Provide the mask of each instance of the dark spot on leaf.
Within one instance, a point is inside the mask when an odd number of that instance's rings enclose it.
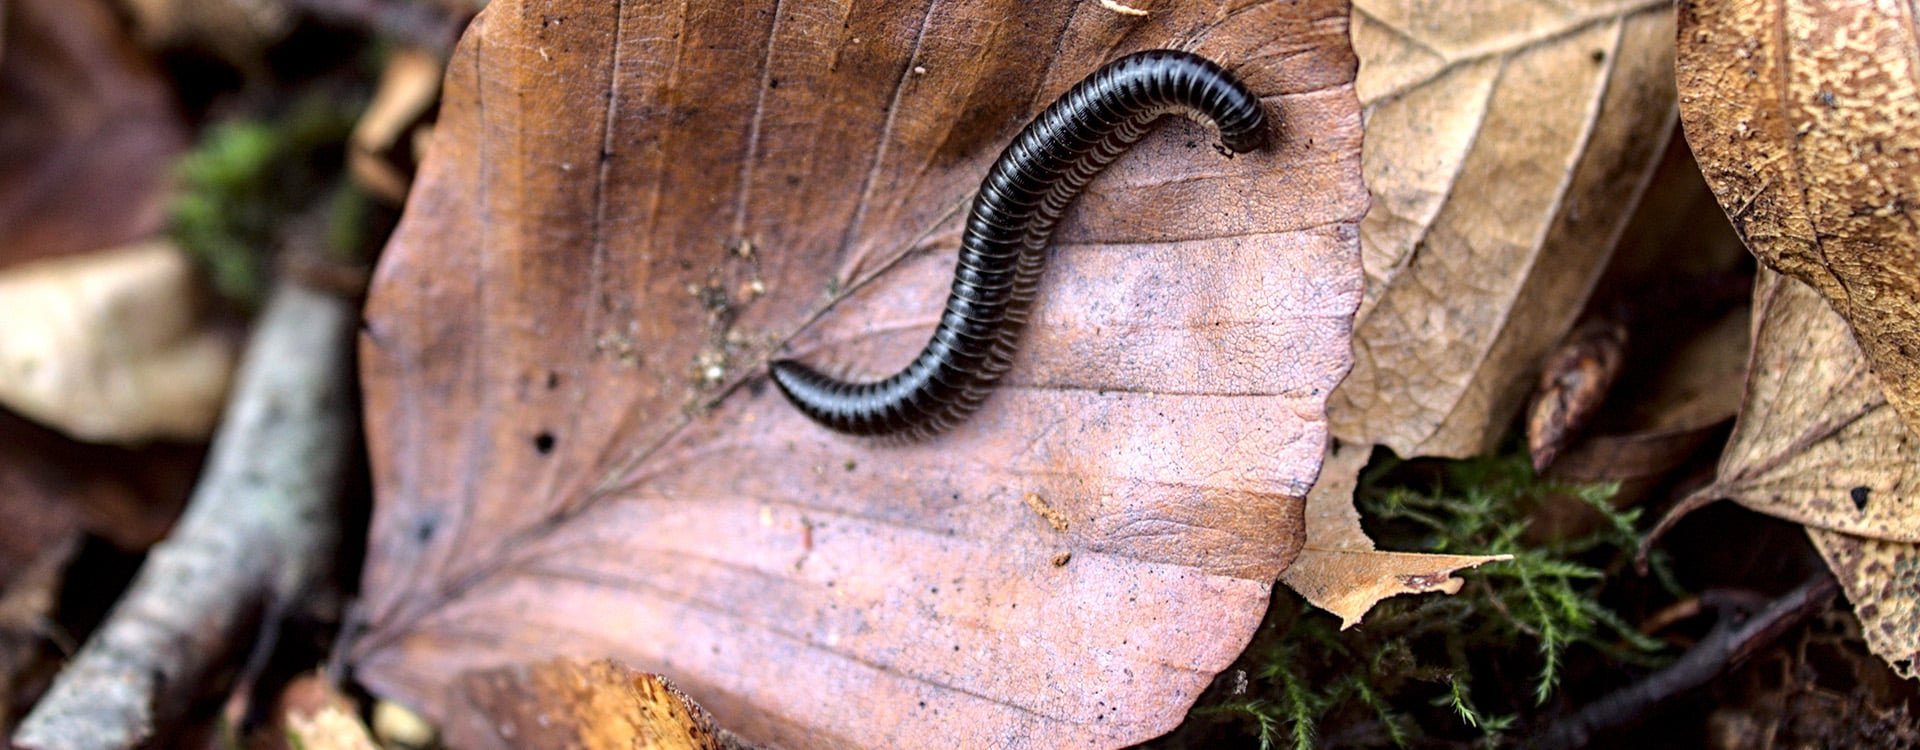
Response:
[[[547,376],[546,387],[550,390],[556,389],[560,382],[560,377],[557,371],[549,370]]]
[[[849,472],[854,471],[857,467],[857,462],[853,459],[850,458],[845,461],[844,465],[844,469]]]
[[[769,78],[769,82],[768,85],[770,89],[775,89],[779,88],[780,84],[780,80],[776,78]]]
[[[1850,490],[1850,495],[1856,510],[1861,511],[1865,510],[1870,498],[1870,488],[1863,486],[1856,486]]]
[[[550,432],[546,431],[542,431],[535,436],[533,443],[536,450],[542,455],[549,455],[555,446],[556,440],[555,436]]]
[[[423,545],[431,540],[437,530],[437,518],[429,516],[418,519],[415,525],[413,535],[416,542]]]

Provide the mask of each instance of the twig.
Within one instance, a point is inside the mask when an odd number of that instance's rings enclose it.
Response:
[[[249,625],[262,619],[267,603],[295,601],[328,571],[339,534],[336,505],[354,433],[351,422],[349,348],[356,312],[353,301],[281,281],[260,320],[202,477],[179,524],[167,540],[154,547],[129,591],[24,721],[13,738],[17,747],[38,750],[84,750],[131,747],[152,736],[157,725],[179,715],[213,664],[237,651]]]
[[[1813,615],[1826,609],[1839,588],[1832,577],[1822,574],[1753,612],[1740,606],[1748,600],[1737,596],[1718,597],[1702,595],[1701,604],[1721,604],[1719,619],[1707,636],[1671,665],[1585,706],[1582,710],[1555,723],[1533,739],[1531,746],[1559,748],[1582,747],[1591,742],[1596,734],[1637,723],[1659,705],[1727,673],[1755,651],[1775,641],[1787,631]]]

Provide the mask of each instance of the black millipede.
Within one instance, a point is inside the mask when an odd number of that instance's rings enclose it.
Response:
[[[1265,114],[1257,97],[1233,75],[1207,58],[1177,50],[1148,50],[1113,60],[1077,84],[1030,122],[994,162],[973,202],[961,243],[955,277],[942,316],[928,344],[907,368],[878,382],[842,382],[794,360],[772,361],[770,376],[796,408],[823,426],[848,434],[926,437],[955,425],[983,402],[990,387],[1008,368],[1043,271],[1052,234],[1065,210],[1095,176],[1147,133],[1149,125],[1165,114],[1179,114],[1214,126],[1227,150],[1243,153],[1259,148],[1266,140]]]

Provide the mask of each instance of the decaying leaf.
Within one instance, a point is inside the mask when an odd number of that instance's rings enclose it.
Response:
[[[151,445],[134,448],[83,443],[7,411],[0,411],[0,517],[7,520],[0,528],[0,587],[52,548],[84,533],[99,538],[125,550],[142,550],[160,539],[173,524],[199,470],[203,451],[195,446]]]
[[[1728,313],[1669,352],[1652,377],[1652,383],[1636,395],[1634,408],[1615,407],[1616,419],[1610,430],[1581,442],[1553,466],[1553,478],[1574,483],[1622,482],[1626,484],[1656,482],[1666,477],[1737,413],[1748,358],[1750,330],[1748,310],[1741,308]],[[1640,494],[1624,488],[1615,497],[1636,497]]]
[[[0,318],[8,334],[0,337],[0,404],[86,441],[131,442],[162,438],[193,439],[206,437],[220,412],[236,353],[236,341],[227,333],[207,325],[194,302],[200,292],[190,259],[171,243],[160,241],[17,266],[0,273]]]
[[[1916,677],[1914,657],[1920,650],[1920,587],[1914,586],[1914,571],[1920,569],[1920,513],[1912,488],[1920,485],[1920,466],[1912,439],[1869,372],[1867,362],[1844,321],[1810,287],[1776,274],[1763,272],[1755,292],[1753,350],[1744,404],[1714,484],[1695,493],[1682,510],[1707,499],[1730,498],[1754,510],[1802,523],[1838,577],[1862,622],[1869,646],[1905,676]]]
[[[501,727],[513,746],[530,750],[572,748],[588,750],[622,750],[632,748],[659,750],[722,750],[751,747],[715,725],[710,715],[662,676],[640,672],[608,660],[555,660],[530,666],[497,668],[468,674],[461,678],[462,690]]]
[[[1513,555],[1468,556],[1377,551],[1362,529],[1352,501],[1358,476],[1372,452],[1372,446],[1340,445],[1331,450],[1307,502],[1306,542],[1297,559],[1281,574],[1281,580],[1311,603],[1342,618],[1342,629],[1352,627],[1379,601],[1395,595],[1439,592],[1457,594],[1464,581],[1452,577],[1453,572],[1491,562],[1510,560]]]
[[[161,73],[121,30],[112,10],[99,0],[18,0],[7,5],[0,37],[0,153],[0,253],[0,266],[104,248],[146,239],[163,226],[167,169],[186,143],[185,129]],[[5,321],[0,329],[16,331],[26,324]]]
[[[1611,316],[1595,316],[1576,327],[1562,343],[1551,351],[1542,367],[1525,423],[1530,457],[1535,471],[1544,471],[1600,411],[1626,359],[1629,333],[1625,320]]]
[[[899,16],[880,8],[498,2],[481,14],[453,59],[433,146],[371,291],[361,358],[378,503],[362,603],[369,627],[343,655],[372,686],[442,722],[453,746],[503,747],[496,725],[447,688],[460,673],[569,655],[608,657],[672,678],[731,730],[779,746],[1125,745],[1165,732],[1255,632],[1274,580],[1300,547],[1302,506],[1327,440],[1323,401],[1349,365],[1351,315],[1361,296],[1356,224],[1365,207],[1344,3],[1179,4],[1131,18],[1082,2],[935,4]],[[829,434],[790,408],[762,375],[775,351],[866,378],[899,367],[925,342],[951,278],[964,205],[991,161],[1028,118],[1101,63],[1135,49],[1181,46],[1224,62],[1258,91],[1277,122],[1274,147],[1226,160],[1210,148],[1211,130],[1174,118],[1102,174],[1067,217],[1017,361],[981,411],[935,440],[898,446]],[[1059,525],[1033,510],[1029,493],[1060,515]]]
[[[379,750],[380,746],[360,718],[353,701],[329,684],[323,675],[315,673],[294,678],[280,693],[275,711],[277,720],[262,730],[287,739],[292,750]]]
[[[1920,486],[1920,450],[1878,387],[1845,323],[1820,306],[1804,304],[1815,292],[1798,282],[1767,273],[1756,286],[1754,313],[1754,347],[1741,414],[1722,458],[1715,483],[1694,493],[1694,498],[1730,498],[1756,511],[1814,527],[1890,541],[1920,542],[1920,506],[1913,489]]]
[[[1920,569],[1920,544],[1887,541],[1808,527],[1808,534],[1841,583],[1861,622],[1863,634],[1869,648],[1888,663],[1896,674],[1909,679],[1920,679],[1920,603],[1920,585],[1916,585],[1915,571]]]
[[[1798,0],[1755,0],[1747,2],[1681,2],[1678,78],[1683,126],[1709,183],[1750,249],[1773,268],[1815,286],[1848,321],[1890,400],[1909,428],[1920,429],[1920,235],[1913,230],[1920,217],[1920,81],[1915,68],[1920,41],[1911,4],[1886,0],[1871,2],[1802,2]]]
[[[1540,358],[1573,324],[1590,292],[1662,151],[1673,114],[1671,4],[1657,0],[1570,5],[1466,2],[1444,9],[1420,0],[1361,0],[1355,3],[1354,41],[1363,62],[1358,89],[1368,111],[1364,169],[1374,202],[1361,230],[1368,291],[1356,326],[1355,367],[1329,404],[1334,433],[1345,442],[1385,444],[1401,456],[1470,456],[1490,450],[1531,388]]]

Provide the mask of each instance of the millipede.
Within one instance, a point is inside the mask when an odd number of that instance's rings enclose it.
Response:
[[[1215,62],[1189,52],[1162,49],[1133,53],[1107,64],[1071,88],[1028,124],[995,161],[974,198],[963,235],[955,275],[942,315],[927,345],[908,366],[889,377],[873,382],[844,382],[790,358],[770,362],[770,375],[786,398],[813,421],[836,431],[857,435],[923,438],[953,427],[981,405],[993,384],[1008,370],[1040,281],[1052,235],[1063,213],[1091,180],[1141,138],[1159,117],[1175,113],[1215,127],[1225,148],[1240,154],[1263,146],[1267,130],[1262,103],[1242,82]]]

